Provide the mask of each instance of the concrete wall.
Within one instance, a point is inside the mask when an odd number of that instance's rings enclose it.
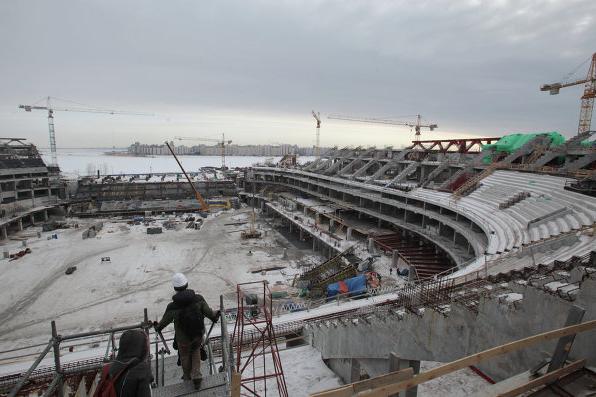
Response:
[[[323,358],[386,359],[389,352],[394,352],[402,359],[447,362],[505,343],[564,326],[568,311],[572,303],[532,287],[520,287],[524,295],[523,300],[513,304],[499,303],[498,299],[486,299],[480,302],[478,315],[459,305],[451,305],[451,311],[445,316],[433,310],[425,310],[421,316],[405,313],[401,321],[397,315],[373,317],[369,318],[369,323],[360,320],[356,326],[348,320],[347,325],[311,327],[313,346],[320,350]],[[528,369],[553,352],[557,340],[553,340],[488,361],[478,366],[497,380],[505,378]],[[587,358],[589,365],[596,365],[596,331],[577,336],[570,357]],[[583,320],[596,319],[596,279],[587,279],[583,283],[575,304],[582,306],[587,310]]]

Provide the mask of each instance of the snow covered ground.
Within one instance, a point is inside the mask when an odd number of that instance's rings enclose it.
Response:
[[[172,294],[171,275],[179,271],[187,274],[191,287],[203,295],[212,307],[218,305],[220,293],[224,295],[227,307],[236,306],[234,292],[237,283],[267,279],[273,284],[293,277],[291,267],[297,265],[304,253],[294,248],[277,233],[263,226],[264,238],[256,240],[240,240],[240,231],[248,225],[224,225],[247,220],[246,210],[225,212],[207,219],[201,231],[186,229],[183,221],[173,230],[164,230],[162,234],[147,235],[145,225],[129,225],[124,222],[108,221],[95,238],[83,240],[81,236],[86,227],[98,220],[77,220],[80,227],[43,233],[39,239],[35,233],[41,228],[29,228],[22,233],[27,236],[27,245],[32,252],[15,261],[0,260],[0,350],[48,341],[51,320],[56,320],[58,329],[64,334],[140,322],[144,307],[148,308],[150,319],[160,317]],[[277,265],[290,267],[265,274],[251,273],[251,269]],[[23,248],[21,241],[8,241],[2,249],[13,253]],[[283,248],[280,244],[288,246],[288,259],[282,259]],[[78,269],[71,275],[63,274],[70,265]],[[50,240],[46,238],[55,232],[59,238]],[[110,256],[110,262],[102,262],[100,258]],[[156,225],[163,223],[163,219],[155,221]]]

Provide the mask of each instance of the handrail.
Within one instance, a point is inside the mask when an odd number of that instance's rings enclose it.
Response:
[[[146,320],[146,308],[145,311],[145,321],[135,325],[125,326],[99,330],[62,336],[57,333],[55,322],[52,320],[52,337],[46,346],[38,356],[31,366],[12,388],[7,397],[15,397],[25,384],[33,372],[47,355],[52,348],[54,351],[54,376],[49,388],[44,395],[50,395],[57,387],[60,392],[62,387],[60,382],[63,380],[64,376],[60,363],[60,345],[63,341],[89,337],[89,336],[104,335],[108,334],[112,336],[114,332],[117,332],[140,328],[145,330],[149,328],[151,324]],[[110,341],[108,341],[108,348],[109,350]]]
[[[34,371],[50,350],[53,346],[53,339],[51,339],[47,345],[38,357],[26,372],[19,380],[18,382],[9,393],[8,397],[15,397],[16,395],[24,385],[33,371]]]

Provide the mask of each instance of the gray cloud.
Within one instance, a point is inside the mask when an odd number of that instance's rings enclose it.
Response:
[[[105,107],[156,112],[160,117],[144,118],[73,114],[56,116],[58,143],[63,146],[127,144],[133,139],[152,141],[183,133],[209,135],[223,130],[240,143],[281,141],[312,145],[314,130],[309,114],[311,107],[323,112],[385,117],[420,113],[439,124],[445,136],[468,134],[493,136],[512,131],[558,130],[572,136],[577,127],[581,87],[568,88],[555,98],[537,90],[540,84],[559,79],[596,51],[596,4],[592,1],[321,1],[221,1],[215,2],[179,1],[159,2],[110,0],[75,2],[62,0],[40,1],[6,1],[0,4],[0,121],[5,135],[24,135],[43,145],[47,142],[44,114],[27,114],[16,109],[16,105],[50,95]],[[401,144],[412,138],[408,131],[327,121],[323,124],[323,144]]]

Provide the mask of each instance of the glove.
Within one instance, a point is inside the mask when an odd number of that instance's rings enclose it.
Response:
[[[157,321],[153,321],[152,325],[156,330],[159,323]]]

